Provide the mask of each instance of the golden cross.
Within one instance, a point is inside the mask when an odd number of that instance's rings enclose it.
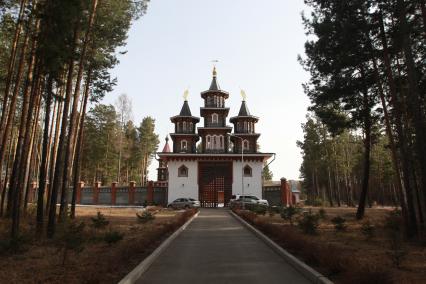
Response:
[[[187,88],[184,92],[184,93],[183,97],[186,102],[189,96],[189,92]]]
[[[241,90],[241,95],[243,99],[243,101],[245,101],[247,97],[247,96],[244,90]]]

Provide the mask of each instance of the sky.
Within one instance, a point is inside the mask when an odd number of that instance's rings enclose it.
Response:
[[[119,80],[114,91],[106,96],[103,103],[114,104],[120,94],[126,93],[132,100],[132,117],[138,125],[146,115],[156,119],[156,132],[160,137],[159,151],[163,148],[165,136],[174,130],[169,118],[178,114],[183,103],[183,92],[189,90],[189,103],[193,115],[198,116],[203,102],[199,93],[208,89],[212,78],[213,63],[217,66],[219,86],[231,94],[225,105],[231,109],[229,117],[237,115],[241,102],[240,89],[246,90],[248,108],[252,114],[260,118],[256,131],[262,134],[259,141],[261,151],[276,153],[276,160],[269,165],[276,181],[283,177],[296,180],[300,175],[299,171],[302,160],[300,151],[295,142],[304,138],[300,124],[304,123],[309,101],[303,91],[302,83],[308,80],[308,75],[297,62],[297,55],[304,55],[304,45],[306,38],[301,19],[301,12],[307,9],[301,0],[265,0],[261,1],[247,0],[151,0],[146,15],[134,23],[130,31],[126,46],[120,50],[128,53],[119,56],[120,63],[111,73]],[[156,180],[156,161],[150,167],[150,179]]]

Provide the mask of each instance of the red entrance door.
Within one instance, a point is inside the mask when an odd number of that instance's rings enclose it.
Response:
[[[223,203],[227,206],[232,195],[232,162],[199,162],[199,196],[202,207],[217,207],[219,203]]]

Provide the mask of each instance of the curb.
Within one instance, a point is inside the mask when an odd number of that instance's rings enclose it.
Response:
[[[161,254],[173,241],[173,240],[177,238],[195,218],[199,215],[199,211],[194,215],[184,224],[171,235],[158,247],[147,257],[137,266],[120,281],[119,284],[131,284],[135,283],[141,277],[143,273],[147,271],[152,264]]]
[[[310,280],[314,283],[319,284],[334,284],[326,277],[292,255],[264,234],[233,212],[229,211],[231,215],[235,218],[251,231],[259,238],[263,241],[288,262],[292,266],[309,280]]]

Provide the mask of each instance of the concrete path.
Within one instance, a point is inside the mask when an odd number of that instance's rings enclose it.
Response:
[[[198,217],[173,242],[141,277],[137,284],[168,283],[178,284],[182,283],[200,284],[219,283],[245,284],[252,283],[311,283],[286,262],[268,246],[249,231],[229,214],[226,209],[202,209]]]

